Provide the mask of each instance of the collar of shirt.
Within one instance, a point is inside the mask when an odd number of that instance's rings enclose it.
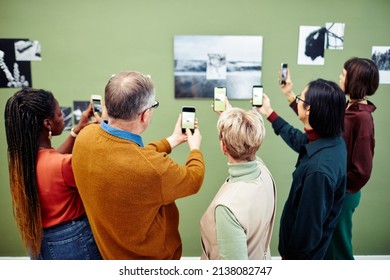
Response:
[[[305,131],[309,140],[309,142],[315,141],[316,140],[320,138],[320,136],[313,130],[315,129],[308,129],[304,128]]]
[[[337,136],[333,137],[326,137],[317,139],[316,141],[310,142],[309,143],[305,145],[305,148],[309,157],[310,157],[320,150],[324,148],[331,147],[336,145],[340,143],[340,140],[342,140],[341,136]]]
[[[364,111],[373,112],[376,110],[376,106],[371,102],[368,100],[367,99],[367,104],[355,103],[351,104],[349,108],[346,111],[347,115],[349,112],[353,112]]]
[[[109,125],[107,120],[106,120],[102,122],[101,123],[101,128],[108,133],[117,137],[120,138],[131,141],[137,144],[141,147],[144,147],[143,140],[142,142],[142,138],[140,135],[132,133],[131,132],[118,129],[114,128],[113,127]]]

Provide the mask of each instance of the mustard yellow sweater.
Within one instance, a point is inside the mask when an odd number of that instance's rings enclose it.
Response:
[[[168,155],[172,150],[166,138],[142,147],[131,141],[117,137],[105,131],[98,125],[89,125],[83,129],[77,138],[73,150],[73,157],[72,164],[77,186],[86,210],[96,242],[104,259],[180,259],[182,250],[182,244],[178,229],[179,215],[175,202],[176,199],[198,193],[204,178],[205,167],[202,153],[198,150],[192,150],[184,166],[172,160]]]

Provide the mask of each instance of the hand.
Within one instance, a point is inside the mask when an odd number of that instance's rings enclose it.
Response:
[[[187,136],[187,135],[182,133],[181,126],[181,114],[179,114],[174,130],[171,136],[168,137],[167,140],[170,144],[171,148],[172,149],[184,142],[186,142],[188,137]],[[197,120],[195,120],[195,127],[197,127]]]
[[[279,83],[282,91],[285,96],[290,103],[295,100],[295,95],[293,92],[293,84],[291,78],[290,71],[288,68],[287,73],[286,82],[284,85],[280,84],[280,70],[279,73]]]
[[[97,122],[97,123],[101,123],[103,121],[108,119],[108,117],[107,110],[105,105],[102,105],[102,115],[100,116],[98,112],[94,112],[94,115],[93,115]]]
[[[86,126],[90,124],[94,124],[98,122],[96,121],[91,121],[90,119],[93,115],[94,117],[93,106],[92,101],[91,101],[87,109],[83,111],[79,122],[77,126],[75,127],[74,132],[77,134]]]
[[[200,149],[201,142],[202,138],[202,136],[198,128],[196,127],[193,134],[187,127],[186,132],[186,134],[188,138],[188,143],[190,150],[196,149]]]
[[[227,97],[227,95],[224,100],[225,106],[226,109],[224,110],[228,110],[232,108],[232,106],[229,101]],[[217,115],[220,115],[224,112],[222,111],[215,111],[214,108],[214,104],[213,102],[211,106],[213,110]]]
[[[269,97],[264,93],[263,94],[263,105],[260,107],[252,107],[259,112],[267,118],[269,117],[274,110],[272,109]]]

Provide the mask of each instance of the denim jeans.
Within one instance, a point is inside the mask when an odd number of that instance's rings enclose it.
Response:
[[[83,216],[83,217],[48,228],[43,230],[43,235],[42,240],[41,251],[37,259],[42,260],[101,260],[102,258],[94,239],[87,216]]]

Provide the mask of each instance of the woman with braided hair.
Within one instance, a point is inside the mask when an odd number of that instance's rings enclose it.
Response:
[[[14,216],[24,244],[29,254],[32,259],[102,259],[95,243],[82,201],[77,190],[71,164],[73,146],[77,135],[82,128],[91,123],[90,118],[93,114],[92,105],[84,111],[79,124],[72,130],[70,135],[58,149],[54,149],[51,144],[52,136],[61,135],[65,125],[63,115],[57,101],[51,92],[41,89],[26,88],[17,92],[7,100],[5,111],[5,126],[8,149],[8,159],[11,191]]]

